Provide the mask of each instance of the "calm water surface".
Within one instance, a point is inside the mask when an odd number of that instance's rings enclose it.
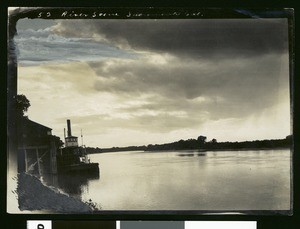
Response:
[[[97,154],[90,155],[91,161],[100,163],[100,179],[93,179],[80,183],[76,191],[72,185],[67,192],[78,196],[84,201],[91,200],[104,210],[290,210],[290,169],[291,155],[290,150],[257,150],[253,151],[224,151],[199,153],[190,151],[158,152],[120,152]]]

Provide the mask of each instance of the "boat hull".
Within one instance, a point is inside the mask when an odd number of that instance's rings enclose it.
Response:
[[[64,173],[73,173],[88,174],[99,174],[100,172],[99,168],[99,164],[97,163],[80,163],[78,164],[74,164],[62,166],[59,168],[59,172]]]

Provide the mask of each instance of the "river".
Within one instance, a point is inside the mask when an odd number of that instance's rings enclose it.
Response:
[[[63,180],[60,184],[62,189],[72,195],[76,196],[84,201],[90,200],[103,210],[220,210],[224,211],[245,210],[290,210],[291,174],[291,150],[258,150],[236,151],[215,151],[202,152],[184,151],[150,152],[135,151],[127,152],[118,152],[95,154],[90,155],[91,162],[98,162],[100,166],[100,178],[78,180],[74,177],[75,183],[68,178],[68,183]]]

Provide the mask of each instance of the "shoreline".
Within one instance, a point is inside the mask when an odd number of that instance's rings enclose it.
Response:
[[[279,147],[277,148],[248,148],[232,149],[227,148],[229,149],[193,149],[173,150],[146,150],[143,152],[170,152],[174,151],[179,152],[197,152],[201,153],[210,152],[227,151],[252,151],[269,150],[291,150],[291,148],[289,147]]]
[[[152,153],[161,152],[170,152],[174,151],[179,152],[199,152],[199,153],[203,152],[207,152],[230,151],[252,151],[257,150],[255,151],[266,150],[292,150],[291,147],[282,147],[270,148],[264,147],[266,148],[260,147],[262,148],[226,148],[220,149],[222,148],[216,149],[179,149],[161,150],[137,150],[111,151],[101,152],[93,153],[89,153],[89,155],[98,154],[110,153],[135,152],[154,152]]]

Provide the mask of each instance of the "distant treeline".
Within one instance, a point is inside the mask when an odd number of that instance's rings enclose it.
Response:
[[[156,151],[179,150],[223,150],[254,149],[265,149],[286,148],[290,148],[292,145],[292,136],[290,135],[283,139],[261,140],[248,141],[238,142],[219,142],[215,139],[210,140],[212,141],[207,142],[205,136],[200,136],[196,139],[180,140],[175,142],[163,144],[157,144],[153,145],[151,144],[147,146],[134,146],[122,147],[102,148],[98,148],[87,147],[86,149],[87,153],[97,153],[127,151]]]
[[[185,140],[181,140],[176,142],[165,144],[148,145],[146,150],[150,151],[165,150],[197,150],[195,149],[204,150],[210,150],[243,149],[253,149],[264,148],[268,149],[277,148],[286,148],[291,147],[292,143],[291,139],[292,138],[288,137],[284,139],[262,140],[249,141],[237,142],[217,142],[216,140],[208,142],[199,142],[199,140],[193,139]]]

